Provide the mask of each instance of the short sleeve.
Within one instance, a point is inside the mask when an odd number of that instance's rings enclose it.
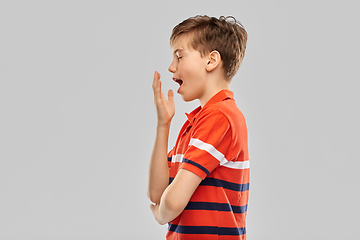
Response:
[[[172,157],[174,154],[173,155],[174,149],[174,148],[170,150],[167,155],[168,165],[169,169],[171,167],[171,163]]]
[[[191,132],[191,137],[188,148],[184,154],[183,161],[181,165],[181,168],[192,172],[204,179],[217,167],[227,162],[225,156],[231,142],[231,127],[229,122],[225,115],[219,111],[213,111],[197,120]]]

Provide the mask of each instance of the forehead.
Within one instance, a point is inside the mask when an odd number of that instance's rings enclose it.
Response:
[[[172,42],[171,47],[173,51],[174,54],[181,51],[191,50],[192,48],[190,43],[192,40],[192,36],[189,35],[191,34],[183,34],[179,36]]]

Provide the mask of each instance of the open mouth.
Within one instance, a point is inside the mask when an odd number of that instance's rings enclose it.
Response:
[[[181,79],[179,79],[173,78],[173,80],[179,84],[181,86],[183,82]]]

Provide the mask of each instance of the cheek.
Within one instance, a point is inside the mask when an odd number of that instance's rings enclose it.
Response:
[[[189,63],[182,63],[184,64],[179,64],[179,68],[178,68],[180,73],[182,73],[182,75],[190,77],[194,77],[198,76],[200,72],[198,67],[196,65]]]

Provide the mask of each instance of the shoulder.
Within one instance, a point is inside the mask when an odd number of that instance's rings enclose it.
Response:
[[[223,101],[212,104],[203,109],[203,111],[199,117],[199,120],[207,120],[205,121],[200,121],[199,124],[203,124],[208,126],[212,126],[216,129],[226,131],[230,130],[234,135],[242,134],[247,132],[246,120],[244,116],[235,103],[234,99],[230,98]]]
[[[223,137],[219,137],[227,134],[232,132],[231,128],[231,124],[229,120],[226,116],[220,109],[212,108],[204,108],[196,118],[191,129],[191,135],[192,137],[196,136],[196,138],[203,138],[203,140],[207,140],[209,137],[213,138],[217,138],[219,139]]]
[[[237,106],[234,99],[233,98],[229,98],[224,100],[223,101],[212,104],[203,109],[203,114],[206,115],[221,115],[229,121],[231,122],[235,119],[239,120],[239,119],[243,118],[243,114],[242,113]]]
[[[213,104],[215,105],[206,108],[200,113],[196,122],[200,122],[205,121],[214,124],[218,124],[219,122],[226,123],[230,123],[229,120],[228,116],[226,114],[223,110],[216,107],[217,104]]]

